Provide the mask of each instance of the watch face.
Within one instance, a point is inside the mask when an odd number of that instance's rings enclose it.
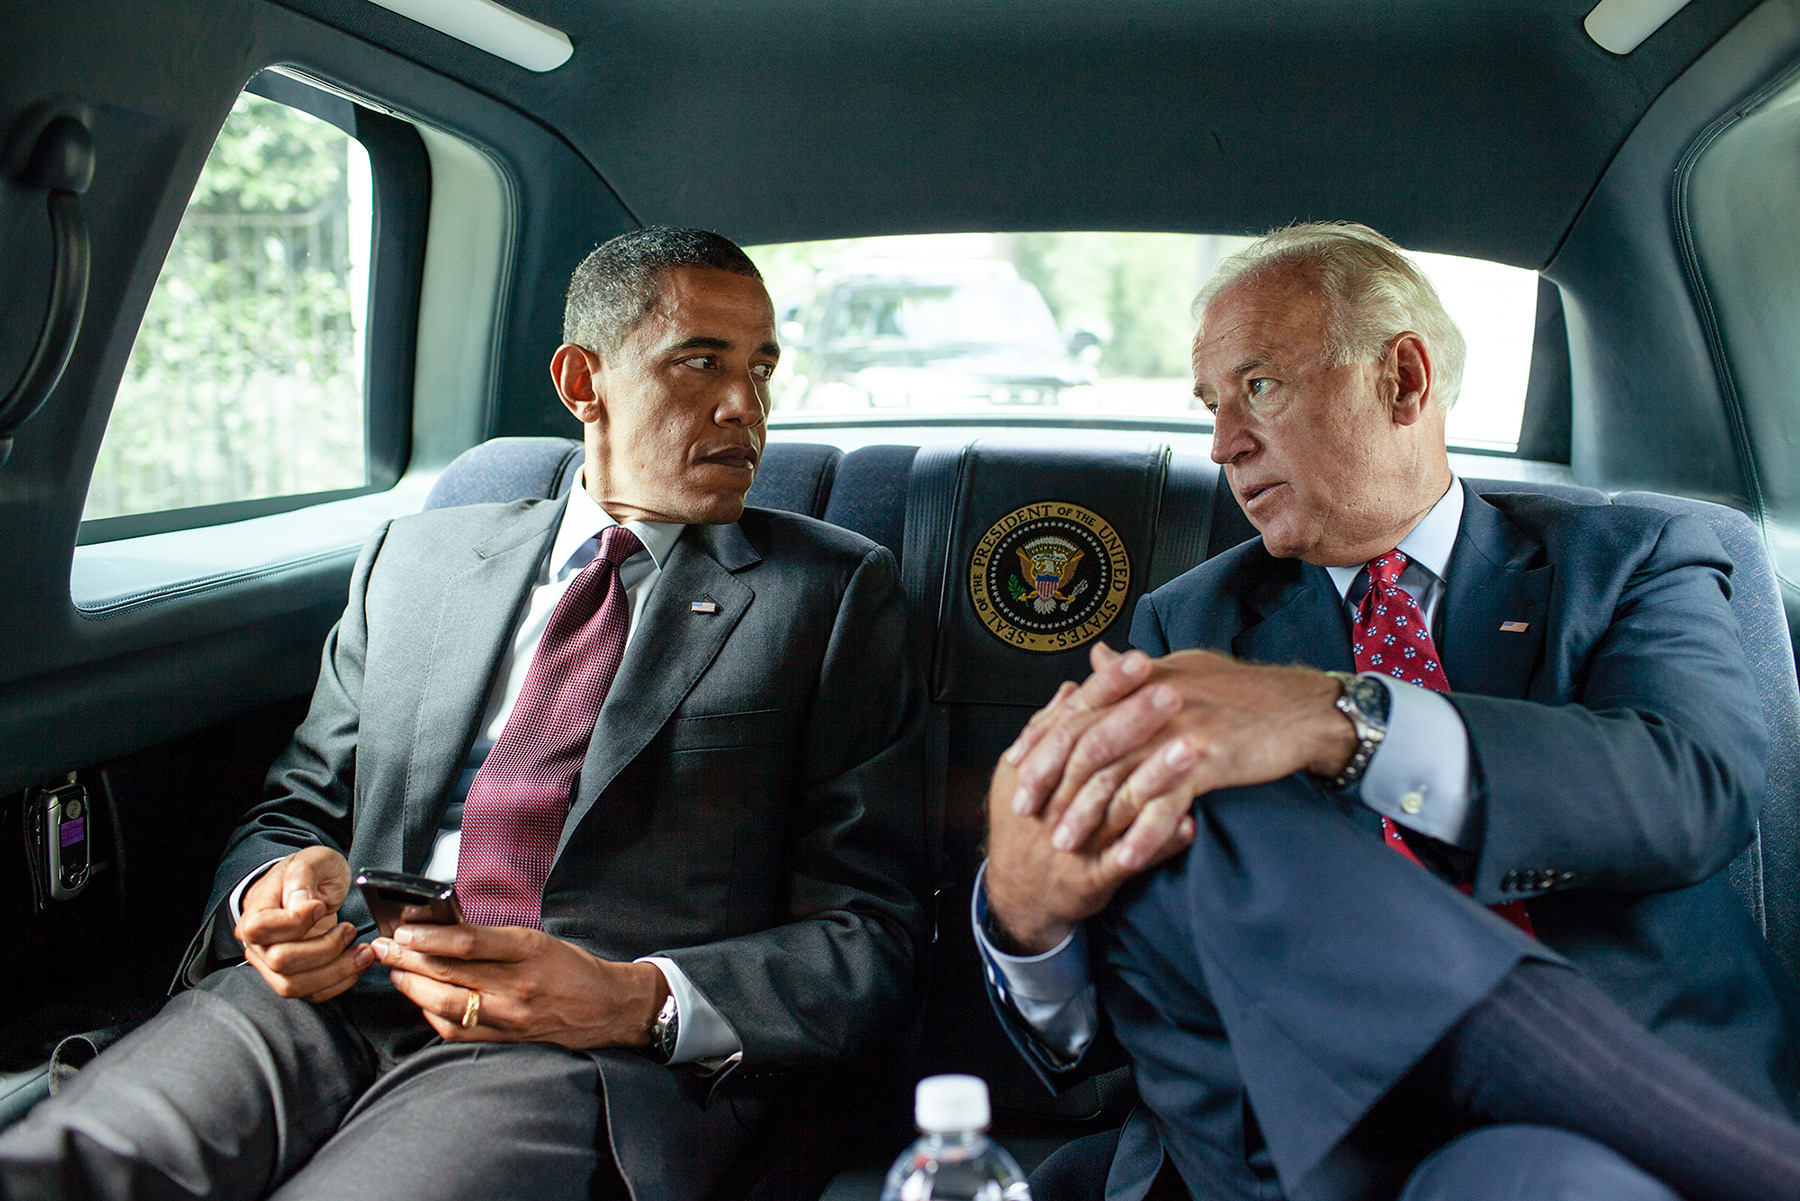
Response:
[[[1374,680],[1358,676],[1346,690],[1346,695],[1361,713],[1372,722],[1385,726],[1389,710],[1389,695],[1385,687]]]

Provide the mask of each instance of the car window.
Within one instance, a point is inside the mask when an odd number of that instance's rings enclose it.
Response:
[[[896,236],[750,247],[776,301],[784,356],[774,386],[774,423],[794,425],[932,418],[1061,422],[1071,417],[1210,428],[1210,417],[1194,401],[1188,365],[1192,298],[1218,262],[1250,240],[1232,236],[1141,233],[1055,232]],[[1450,442],[1460,448],[1512,454],[1517,447],[1531,363],[1538,281],[1531,271],[1453,255],[1414,254],[1470,343],[1461,397],[1449,420]]]
[[[86,500],[84,521],[288,495],[360,488],[365,484],[364,344],[373,220],[370,156],[359,142],[332,122],[248,91],[238,96],[206,162],[155,287],[118,391]]]

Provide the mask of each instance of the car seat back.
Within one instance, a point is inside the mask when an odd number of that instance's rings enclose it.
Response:
[[[578,440],[552,437],[498,437],[464,451],[438,476],[422,507],[427,510],[460,505],[562,496],[572,485],[583,463],[583,445]],[[767,444],[754,481],[746,497],[746,505],[789,511],[819,518],[824,513],[842,453],[830,445],[778,442]]]

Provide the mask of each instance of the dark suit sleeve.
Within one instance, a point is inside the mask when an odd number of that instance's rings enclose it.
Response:
[[[1475,881],[1475,899],[1491,902],[1539,895],[1548,886],[1643,892],[1673,889],[1701,881],[1726,865],[1751,839],[1765,783],[1768,747],[1758,693],[1729,603],[1729,561],[1710,530],[1694,518],[1671,518],[1630,573],[1610,615],[1574,613],[1569,619],[1604,623],[1585,658],[1571,673],[1574,695],[1552,704],[1460,694],[1450,696],[1467,725],[1483,825]],[[1533,873],[1538,884],[1521,887],[1521,873]]]
[[[907,646],[906,611],[892,554],[879,547],[864,557],[844,592],[826,649],[802,740],[784,865],[787,923],[767,930],[684,949],[664,950],[732,1027],[742,1044],[744,1068],[757,1069],[852,1056],[905,1023],[916,1000],[916,974],[927,942],[924,911],[916,892],[926,840],[921,800],[923,693]]]
[[[364,603],[369,577],[389,529],[385,523],[370,536],[353,570],[346,610],[325,640],[320,674],[307,715],[266,779],[264,800],[250,810],[230,838],[216,877],[209,913],[222,904],[239,881],[264,863],[308,846],[325,845],[346,853],[350,845],[356,758],[367,636]]]

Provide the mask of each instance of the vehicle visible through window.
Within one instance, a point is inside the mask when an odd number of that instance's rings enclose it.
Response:
[[[235,102],[200,176],[148,306],[116,399],[86,499],[84,521],[273,497],[360,488],[366,483],[364,347],[374,206],[370,159],[365,148],[338,125],[247,90]]]
[[[775,381],[773,422],[793,426],[846,423],[1121,421],[1208,429],[1211,417],[1194,401],[1188,365],[1192,298],[1218,262],[1250,239],[1215,235],[1075,232],[895,236],[749,247],[776,301],[783,358]],[[1456,448],[1512,453],[1517,447],[1531,363],[1538,281],[1532,271],[1467,258],[1415,253],[1470,345],[1461,397],[1449,419],[1449,439]]]

